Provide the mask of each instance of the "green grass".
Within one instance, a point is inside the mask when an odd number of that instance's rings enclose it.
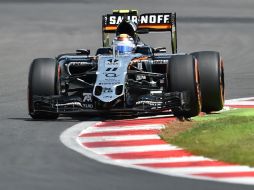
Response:
[[[228,162],[254,166],[254,109],[238,109],[231,111],[199,117],[193,118],[194,121],[190,122],[191,128],[189,128],[183,132],[179,133],[176,135],[170,136],[168,130],[170,130],[170,127],[166,128],[161,135],[163,139],[172,144],[177,145],[186,149],[197,155],[203,155],[207,157],[224,161]]]

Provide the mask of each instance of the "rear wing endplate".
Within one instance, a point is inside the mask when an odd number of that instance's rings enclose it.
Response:
[[[116,10],[111,14],[103,15],[102,18],[102,33],[103,47],[107,47],[110,46],[109,41],[109,33],[115,33],[117,29],[117,25],[121,23],[123,19],[127,19],[133,23],[137,26],[137,33],[142,30],[146,30],[150,32],[171,32],[171,41],[172,53],[177,53],[177,41],[176,20],[176,13],[147,13],[139,15],[137,11],[135,10]]]

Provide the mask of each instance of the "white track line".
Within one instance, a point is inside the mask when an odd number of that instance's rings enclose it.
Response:
[[[128,164],[139,164],[156,163],[162,163],[179,162],[187,162],[204,161],[208,161],[212,160],[201,156],[182,156],[184,157],[168,158],[157,158],[139,159],[117,159],[114,161],[120,162],[124,162]]]
[[[152,129],[156,129],[160,130],[160,129],[164,128],[164,125],[157,125],[154,124],[150,125],[145,125],[129,126],[122,126],[106,127],[91,127],[86,130],[85,133],[94,132],[104,132],[113,131],[111,132],[118,131],[135,130],[141,130],[145,129],[147,130]]]
[[[155,139],[159,139],[161,138],[157,135],[156,134],[152,135],[131,135],[115,136],[108,136],[92,137],[78,137],[78,139],[81,143],[90,142],[100,142],[113,141],[117,141],[134,140],[138,140]]]
[[[166,144],[162,144],[164,145],[154,145],[136,146],[130,146],[116,147],[112,147],[94,148],[88,148],[92,151],[98,154],[109,154],[120,153],[137,152],[147,152],[160,150],[161,151],[181,150],[182,150],[181,148],[174,146]]]
[[[225,103],[226,106],[235,105],[254,105],[254,101],[254,97],[251,97],[247,98],[242,98],[236,99],[226,100]],[[253,100],[253,101],[249,101],[252,100]]]
[[[250,106],[254,105],[254,101],[249,101],[243,102],[245,101],[240,102],[236,102],[232,101],[233,102],[228,102],[224,105],[230,106],[231,104],[231,106],[236,105],[246,106]]]
[[[174,173],[188,174],[190,175],[204,173],[217,173],[234,172],[243,172],[254,171],[254,168],[251,168],[247,166],[203,166],[199,167],[188,167],[170,168],[159,168],[158,170],[162,172],[171,174]]]
[[[224,181],[232,183],[237,183],[244,184],[253,185],[254,183],[254,177],[229,177],[225,178],[219,178],[216,180],[224,182],[222,181]]]
[[[245,101],[254,100],[254,97],[248,97],[244,98],[239,98],[235,99],[225,100],[225,104],[228,102],[238,102]]]
[[[173,117],[173,114],[168,114],[166,115],[162,115],[148,116],[142,116],[137,118],[137,120],[147,119],[154,118],[163,118],[167,117],[168,118]]]

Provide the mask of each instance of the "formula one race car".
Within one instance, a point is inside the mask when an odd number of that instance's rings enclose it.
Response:
[[[112,14],[102,15],[102,29],[103,47],[99,48],[94,56],[90,56],[90,50],[86,49],[78,49],[76,53],[59,55],[55,58],[41,58],[33,60],[30,68],[28,86],[28,103],[30,116],[35,119],[56,119],[60,114],[65,115],[70,115],[78,113],[107,113],[134,114],[172,112],[175,116],[180,117],[189,118],[198,115],[201,111],[206,112],[217,111],[223,109],[224,99],[224,79],[223,62],[218,52],[210,51],[195,52],[190,54],[181,53],[177,54],[177,44],[176,13],[151,13],[138,15],[137,10],[115,10]],[[171,31],[171,43],[172,53],[167,53],[165,48],[154,48],[146,44],[140,40],[139,34],[145,34],[151,32],[166,32]],[[111,44],[110,33],[114,35]]]

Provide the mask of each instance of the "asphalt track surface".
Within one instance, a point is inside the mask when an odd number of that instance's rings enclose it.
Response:
[[[178,13],[178,43],[180,52],[190,52],[200,50],[215,50],[220,51],[225,60],[226,78],[226,99],[233,98],[254,96],[254,68],[253,64],[254,56],[253,52],[254,46],[254,2],[250,0],[216,0],[212,1],[206,0],[176,0],[136,1],[132,0],[124,1],[102,0],[104,1],[77,0],[70,3],[66,0],[37,2],[31,1],[14,1],[0,0],[0,149],[1,153],[0,160],[0,189],[38,190],[43,189],[59,189],[63,190],[76,189],[87,189],[91,190],[100,189],[122,190],[137,189],[175,189],[211,190],[220,189],[226,190],[251,189],[254,187],[213,182],[200,181],[166,176],[102,164],[84,157],[61,144],[59,137],[62,131],[82,120],[92,120],[88,116],[77,119],[67,118],[61,118],[57,121],[32,121],[27,114],[26,89],[29,65],[33,58],[40,57],[52,57],[64,52],[71,52],[78,48],[90,48],[94,52],[101,44],[101,14],[107,13],[116,8],[136,8],[145,12],[151,12],[173,10]],[[168,45],[169,41],[165,40],[168,35],[156,35],[152,34],[148,37],[143,37],[156,46]]]

